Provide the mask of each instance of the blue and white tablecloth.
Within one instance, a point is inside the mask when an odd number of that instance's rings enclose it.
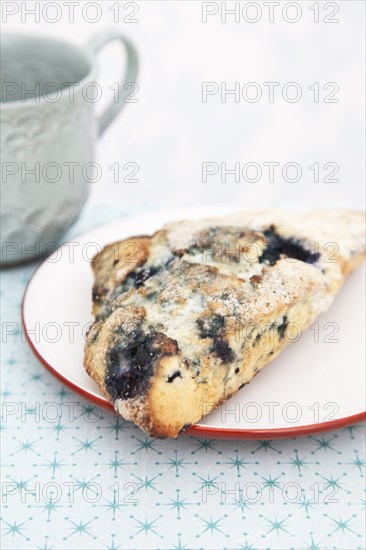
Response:
[[[1,361],[2,393],[2,549],[9,549],[190,549],[311,549],[364,550],[366,546],[365,531],[365,426],[361,424],[329,433],[288,440],[258,441],[223,441],[184,436],[175,441],[152,439],[132,424],[93,406],[65,387],[44,368],[30,351],[20,327],[20,308],[24,289],[35,267],[31,265],[9,270],[2,273],[3,329],[3,351]],[[118,208],[98,209],[88,207],[69,235],[75,235],[93,225],[127,214]]]

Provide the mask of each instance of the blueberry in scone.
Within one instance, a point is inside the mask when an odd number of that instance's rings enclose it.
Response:
[[[327,309],[347,276],[362,260],[365,254],[364,214],[356,211],[323,211],[303,212],[259,211],[236,213],[221,219],[179,222],[169,224],[153,235],[132,238],[109,245],[94,258],[93,310],[95,321],[88,334],[85,349],[85,368],[111,402],[118,413],[155,437],[175,437],[243,387],[301,331],[311,325],[318,314]]]

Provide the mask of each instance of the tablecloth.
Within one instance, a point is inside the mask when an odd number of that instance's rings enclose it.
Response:
[[[1,361],[2,393],[2,497],[3,549],[109,549],[228,549],[253,550],[312,549],[362,550],[366,547],[365,530],[365,424],[358,424],[333,432],[283,440],[261,441],[238,441],[206,439],[185,435],[176,440],[160,440],[149,437],[134,425],[82,399],[50,374],[34,356],[25,341],[20,318],[21,302],[25,287],[36,266],[33,264],[3,271],[2,276],[3,351]],[[99,223],[134,213],[117,205],[101,209],[91,204],[68,234],[73,236]]]

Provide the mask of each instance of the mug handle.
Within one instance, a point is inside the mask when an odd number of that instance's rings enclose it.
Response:
[[[118,87],[118,101],[112,101],[103,114],[99,117],[99,135],[101,135],[120,111],[125,103],[125,99],[131,94],[130,87],[130,83],[135,83],[138,70],[138,58],[136,50],[130,41],[118,32],[109,31],[105,31],[93,37],[88,41],[87,46],[95,55],[108,43],[115,40],[119,40],[125,47],[127,55],[127,67],[123,79],[120,80]]]

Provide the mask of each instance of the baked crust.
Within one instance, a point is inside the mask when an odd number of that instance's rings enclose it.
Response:
[[[174,437],[214,409],[250,381],[256,373],[313,322],[316,317],[329,306],[347,276],[363,259],[365,252],[365,220],[363,212],[347,211],[284,212],[265,210],[256,212],[241,212],[219,219],[177,222],[168,225],[150,237],[136,237],[109,245],[94,258],[93,312],[96,319],[87,336],[84,365],[89,375],[93,378],[121,416],[134,422],[151,435],[157,437]]]

